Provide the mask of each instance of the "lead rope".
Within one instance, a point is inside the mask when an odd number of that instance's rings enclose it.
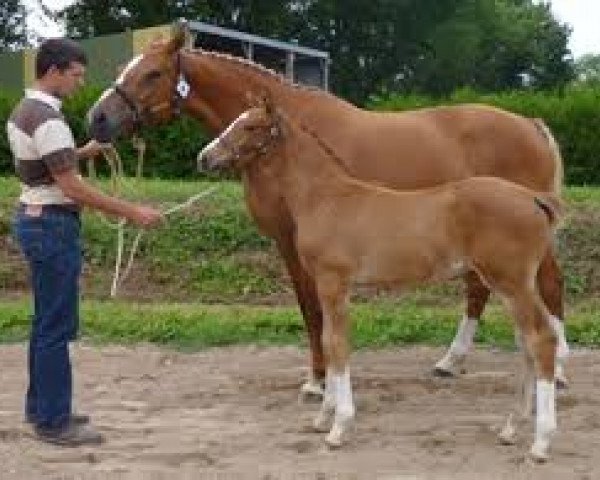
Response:
[[[124,249],[126,220],[122,218],[115,222],[108,220],[104,215],[100,214],[103,223],[117,231],[117,241],[114,273],[109,297],[116,298],[118,290],[130,273],[144,230],[139,228],[131,246],[127,263],[121,274]],[[120,155],[113,144],[107,144],[102,150],[103,156],[109,165],[111,173],[110,182],[113,196],[119,196],[124,179],[123,164]],[[216,185],[192,196],[183,202],[163,211],[163,215],[167,216],[191,206],[199,200],[211,194],[218,189]],[[136,177],[139,181],[142,177],[144,160],[146,149],[146,142],[140,137],[134,137],[132,143],[138,154],[138,159],[136,171]],[[88,163],[88,175],[92,180],[96,177],[92,159]]]

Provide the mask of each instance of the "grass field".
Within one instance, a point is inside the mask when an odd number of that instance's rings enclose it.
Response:
[[[106,342],[153,342],[191,349],[234,343],[301,343],[305,341],[304,330],[285,271],[270,240],[260,236],[246,212],[240,185],[232,181],[198,181],[180,182],[157,180],[129,181],[124,188],[126,197],[143,199],[163,208],[167,208],[212,185],[218,184],[217,192],[191,208],[170,218],[168,226],[145,235],[131,276],[124,285],[116,302],[108,299],[115,252],[115,233],[96,215],[87,213],[84,219],[85,260],[82,314],[82,332],[90,340]],[[353,343],[358,347],[416,343],[446,344],[450,341],[462,310],[462,284],[456,281],[397,295],[377,292],[356,292],[352,315],[354,320]],[[600,310],[598,269],[600,254],[600,188],[576,187],[565,190],[569,208],[559,239],[559,249],[566,282],[569,341],[584,345],[600,345],[600,323],[595,319]],[[18,195],[18,186],[14,179],[0,178],[0,292],[3,299],[0,305],[0,341],[14,341],[26,338],[30,311],[26,268],[10,235],[10,221],[13,205]],[[489,345],[508,346],[513,344],[512,330],[504,312],[496,303],[486,313],[477,340]]]

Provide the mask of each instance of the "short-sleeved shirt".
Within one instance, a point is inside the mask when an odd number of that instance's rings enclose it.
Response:
[[[59,173],[73,169],[78,172],[78,165],[73,135],[61,111],[61,100],[40,90],[27,89],[24,97],[12,112],[7,124],[7,131],[9,142],[14,158],[16,171],[21,183],[22,191],[20,197],[21,203],[33,205],[63,205],[77,210],[77,206],[72,200],[65,196],[53,178],[53,173]]]

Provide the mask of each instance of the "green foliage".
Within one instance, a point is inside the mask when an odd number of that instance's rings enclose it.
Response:
[[[12,110],[18,101],[18,94],[11,92],[0,92],[0,123],[2,126],[2,130],[0,133],[0,173],[14,172],[14,160],[13,160],[9,145],[5,127],[7,121],[10,115]]]
[[[574,185],[600,184],[600,169],[598,169],[597,160],[600,156],[600,87],[579,87],[575,86],[566,89],[562,92],[544,92],[516,91],[494,94],[482,94],[469,89],[460,90],[442,99],[425,96],[392,94],[385,96],[372,96],[370,107],[377,110],[405,110],[441,104],[482,103],[492,105],[530,117],[540,117],[549,125],[560,145],[565,167],[566,183]]]
[[[147,126],[140,135],[145,139],[147,146],[146,156],[144,164],[144,175],[148,177],[171,178],[193,177],[197,176],[196,157],[198,152],[207,141],[207,136],[201,125],[195,120],[185,116],[167,125],[153,126]],[[87,111],[101,94],[101,88],[90,86],[79,90],[77,94],[67,100],[64,105],[63,110],[68,122],[72,129],[78,145],[82,145],[88,138],[85,124]],[[117,147],[123,160],[124,166],[127,173],[134,176],[138,160],[137,154],[130,141],[122,141],[117,143]],[[0,173],[12,173],[14,169],[12,158],[4,128],[0,135]],[[10,113],[20,98],[14,92],[0,92],[0,124],[5,125]],[[99,168],[100,173],[107,173],[109,169],[106,166]]]
[[[576,80],[577,83],[591,85],[600,86],[600,55],[596,54],[586,54],[577,59],[575,64]]]
[[[13,50],[27,44],[26,9],[23,0],[3,0],[0,4],[0,52],[8,50]]]
[[[483,91],[497,91],[519,88],[525,85],[532,85],[538,88],[552,88],[564,86],[573,76],[573,66],[567,46],[569,28],[553,19],[549,5],[527,1],[501,0],[460,1],[454,15],[436,25],[432,33],[425,41],[426,49],[415,65],[413,74],[399,82],[399,87],[404,91],[426,92],[435,95],[447,94],[459,87],[471,87]]]
[[[362,105],[372,92],[396,90],[445,94],[459,87],[470,86],[487,91],[520,87],[522,75],[527,75],[539,88],[560,87],[572,77],[572,66],[567,48],[569,29],[554,19],[547,4],[526,0],[301,0],[279,2],[217,1],[194,0],[185,2],[175,1],[121,0],[117,9],[107,0],[77,0],[61,12],[69,34],[79,39],[166,23],[184,17],[329,51],[331,55],[331,81],[334,92],[351,101]]]

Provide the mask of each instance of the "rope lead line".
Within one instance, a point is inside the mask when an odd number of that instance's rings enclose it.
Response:
[[[115,265],[110,294],[110,298],[116,298],[118,290],[130,273],[144,230],[139,229],[132,243],[125,269],[121,272],[124,252],[126,219],[120,218],[117,223],[109,220],[101,213],[101,218],[106,225],[116,230],[117,239]],[[121,158],[114,145],[110,144],[103,148],[103,155],[110,167],[111,175],[111,194],[118,197],[125,177]],[[192,196],[183,202],[163,211],[163,215],[167,216],[191,206],[199,200],[211,194],[217,190],[217,186],[213,186]],[[138,154],[138,164],[136,170],[136,179],[142,179],[143,162],[146,149],[146,145],[143,139],[136,137],[133,142]],[[88,174],[91,181],[96,178],[94,166],[91,160],[88,164]]]

